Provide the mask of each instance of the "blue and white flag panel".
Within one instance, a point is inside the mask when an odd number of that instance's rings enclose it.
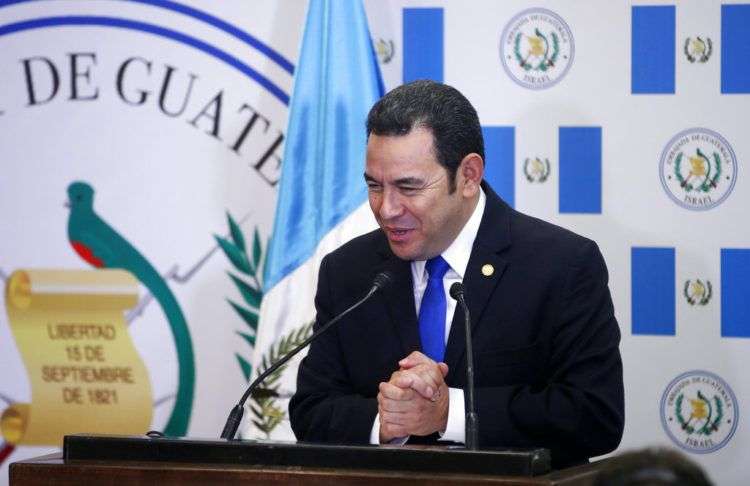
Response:
[[[719,275],[708,277],[686,276],[678,281],[676,277],[676,248],[633,247],[631,254],[631,331],[633,335],[655,335],[674,336],[678,333],[676,309],[680,308],[688,312],[691,306],[708,304],[715,297],[715,306],[719,307],[719,325],[714,328],[714,332],[725,338],[750,338],[750,253],[750,249],[722,248],[720,252]]]
[[[678,59],[682,61],[679,54],[684,53],[686,60],[691,63],[706,63],[714,53],[721,59],[719,76],[714,78],[712,83],[705,85],[706,89],[720,89],[721,94],[750,94],[750,68],[746,62],[750,53],[750,39],[747,35],[747,26],[750,21],[750,4],[704,4],[700,9],[702,18],[696,18],[694,12],[698,10],[697,6],[688,3],[669,5],[637,5],[632,7],[631,86],[632,94],[674,94],[685,87],[677,80],[676,69]],[[713,22],[718,13],[721,23]],[[690,31],[694,24],[697,29]]]
[[[253,366],[256,376],[271,364],[272,356],[279,356],[289,350],[280,351],[283,342],[295,342],[294,336],[305,336],[315,316],[314,297],[317,286],[317,274],[322,258],[343,243],[377,226],[366,202],[366,187],[363,179],[366,144],[365,122],[370,108],[383,94],[383,85],[370,36],[364,7],[359,0],[310,0],[307,17],[295,78],[274,227],[264,274],[265,295],[262,305]],[[295,372],[300,355],[280,381],[278,391],[283,409],[296,384]],[[244,435],[264,437],[270,432],[253,421],[253,405],[249,403]],[[273,437],[287,439],[293,437],[287,420],[273,429]]]

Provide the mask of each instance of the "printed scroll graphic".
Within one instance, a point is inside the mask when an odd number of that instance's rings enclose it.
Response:
[[[64,434],[79,433],[140,434],[149,429],[152,417],[152,392],[146,368],[133,343],[126,326],[124,314],[138,302],[138,281],[129,273],[122,270],[18,270],[10,276],[5,289],[6,307],[12,332],[29,376],[32,393],[31,403],[14,403],[4,410],[0,419],[0,429],[6,442],[15,445],[61,445]]]

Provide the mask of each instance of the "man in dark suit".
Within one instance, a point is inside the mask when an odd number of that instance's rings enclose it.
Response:
[[[428,81],[418,81],[394,89],[374,105],[367,119],[368,141],[365,176],[370,206],[381,228],[353,240],[325,257],[321,265],[316,300],[318,328],[350,305],[368,290],[376,274],[387,269],[395,281],[314,343],[299,369],[297,391],[290,404],[291,424],[298,440],[343,443],[464,442],[465,345],[462,312],[446,294],[452,282],[463,281],[472,320],[480,446],[538,446],[551,448],[554,467],[565,467],[614,450],[621,440],[624,418],[622,367],[618,346],[620,336],[607,284],[607,269],[596,243],[564,229],[520,213],[507,206],[484,181],[484,147],[477,113],[467,99],[452,87]]]

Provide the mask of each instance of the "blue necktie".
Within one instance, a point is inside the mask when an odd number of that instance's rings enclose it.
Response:
[[[440,255],[425,262],[428,275],[428,282],[421,303],[418,321],[423,353],[438,363],[443,361],[445,348],[445,326],[447,305],[443,282],[443,278],[450,266]]]

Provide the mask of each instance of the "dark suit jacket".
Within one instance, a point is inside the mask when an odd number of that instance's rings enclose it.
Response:
[[[620,335],[613,311],[605,264],[596,243],[562,228],[522,214],[509,207],[484,183],[487,203],[464,277],[466,296],[472,320],[480,446],[538,446],[551,448],[554,467],[565,467],[614,450],[621,440],[624,418],[622,367],[618,346]],[[381,229],[354,239],[325,257],[321,264],[316,300],[317,316],[316,329],[359,299],[370,287],[376,273],[387,269],[394,274],[394,282],[313,343],[298,372],[297,391],[289,404],[292,428],[299,440],[336,443],[368,443],[377,407],[378,385],[398,369],[398,361],[420,346],[410,263],[394,256]],[[465,342],[462,311],[457,305],[444,358],[450,369],[445,381],[451,387],[465,387]],[[480,270],[486,263],[494,266],[494,274],[485,277]]]

